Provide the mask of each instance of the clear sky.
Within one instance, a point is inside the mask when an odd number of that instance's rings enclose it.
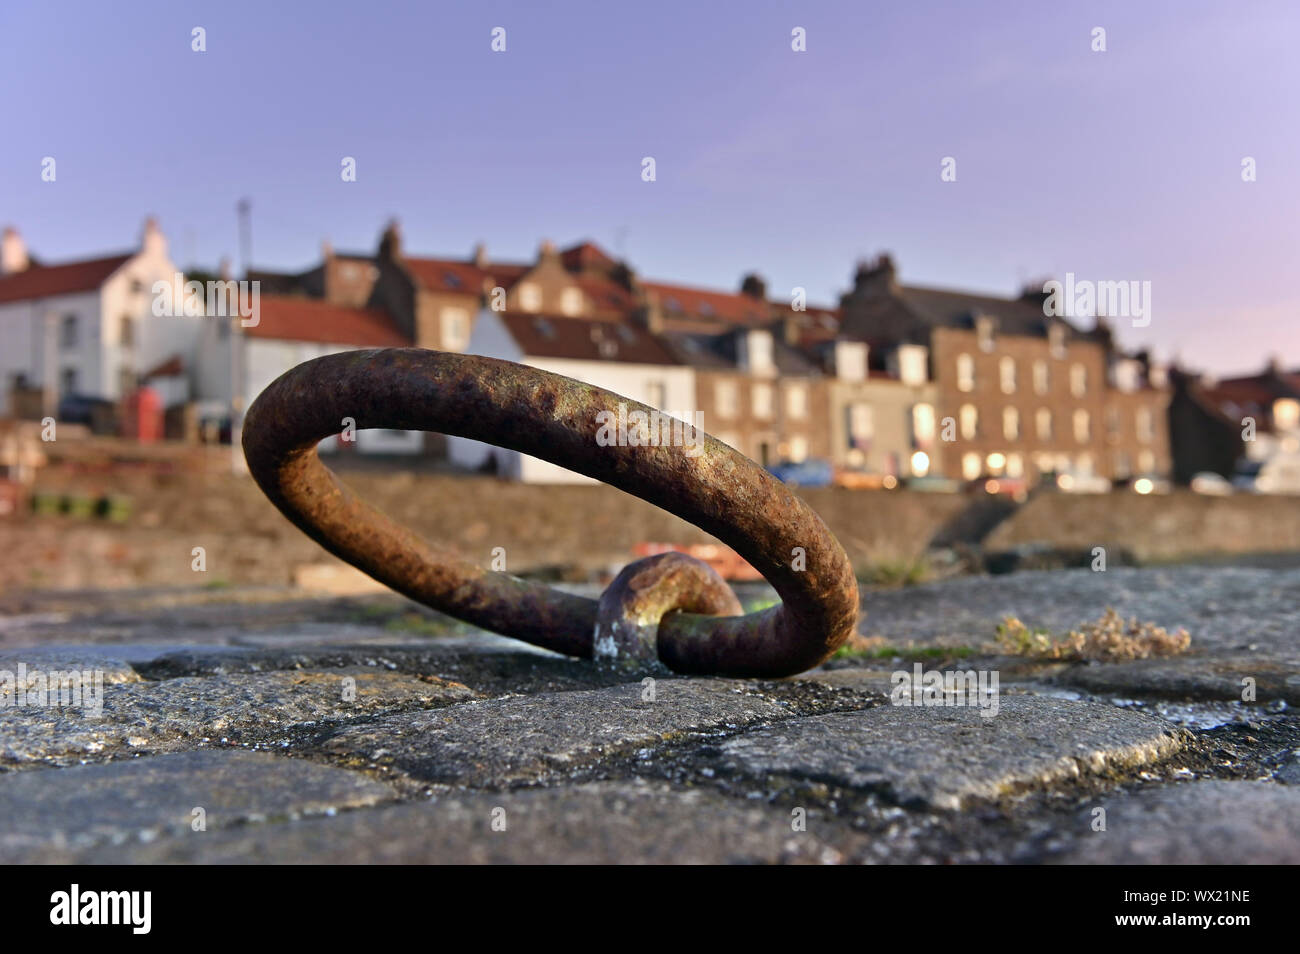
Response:
[[[481,239],[495,258],[530,259],[544,236],[564,245],[587,237],[627,256],[641,276],[728,288],[758,269],[775,295],[803,285],[812,303],[834,303],[859,258],[891,250],[904,282],[1010,293],[1026,281],[1072,271],[1082,279],[1151,281],[1153,318],[1147,329],[1119,328],[1121,342],[1219,372],[1254,370],[1270,352],[1300,366],[1300,3],[1280,2],[864,2],[411,2],[0,2],[0,222],[18,226],[35,254],[56,261],[130,246],[146,213],[157,214],[181,266],[237,257],[236,200],[253,201],[253,263],[267,268],[308,266],[326,237],[339,249],[372,250],[385,220],[399,217],[410,252],[465,255]],[[957,159],[957,181],[940,182],[941,159]],[[357,182],[341,181],[342,157],[356,157]],[[44,156],[57,159],[57,181],[40,181]],[[655,157],[657,181],[641,181],[642,157]],[[806,29],[807,52],[791,51],[792,28]],[[206,53],[190,50],[193,27],[206,29]],[[1242,182],[1242,158],[1255,158],[1258,181]],[[506,28],[506,52],[491,51],[491,30]],[[1106,29],[1106,53],[1091,51],[1096,26]]]

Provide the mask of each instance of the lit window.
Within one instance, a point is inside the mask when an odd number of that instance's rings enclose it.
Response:
[[[808,455],[808,444],[806,438],[799,436],[791,436],[789,444],[789,457],[792,462],[798,463],[804,461]]]
[[[1140,452],[1138,460],[1140,472],[1144,474],[1152,474],[1155,470],[1155,457],[1152,451],[1148,450],[1144,450]]]
[[[936,431],[936,419],[934,407],[928,404],[918,404],[913,407],[912,414],[912,423],[914,443],[918,448],[925,449],[930,447],[934,439]]]
[[[1081,409],[1075,409],[1073,416],[1073,428],[1075,440],[1080,443],[1087,443],[1090,439],[1090,416],[1087,410]]]
[[[807,415],[807,391],[805,386],[801,384],[795,384],[788,387],[786,391],[786,412],[791,419],[804,419]]]
[[[1009,453],[1006,459],[1006,473],[1008,477],[1015,478],[1021,478],[1024,474],[1024,462],[1022,456],[1017,453]]]
[[[1087,381],[1087,374],[1086,367],[1082,364],[1076,363],[1071,366],[1070,373],[1070,383],[1071,393],[1076,397],[1082,397],[1086,393]]]
[[[767,384],[757,384],[753,386],[751,398],[754,416],[761,419],[767,420],[771,419],[773,412],[773,398],[772,387]]]
[[[957,384],[959,390],[965,392],[973,391],[975,386],[975,371],[973,358],[967,354],[959,354],[956,362]]]
[[[1018,410],[1013,407],[1005,407],[1003,413],[1003,426],[1004,438],[1009,441],[1018,440],[1020,435],[1020,423]]]
[[[976,438],[978,431],[978,414],[975,405],[968,404],[962,406],[959,411],[961,432],[963,439],[972,440]]]
[[[999,362],[999,374],[1001,390],[1005,394],[1013,394],[1016,389],[1016,365],[1014,359],[1009,356],[1003,356]]]
[[[1037,394],[1046,394],[1049,389],[1049,366],[1047,362],[1042,360],[1036,360],[1033,365],[1033,373],[1034,389]]]
[[[560,305],[562,313],[566,315],[573,316],[581,314],[583,307],[583,298],[582,293],[579,289],[570,287],[563,290],[561,294],[561,301]]]
[[[962,471],[963,477],[967,480],[974,480],[980,477],[982,461],[980,455],[974,452],[963,455],[962,460]]]
[[[537,285],[530,283],[520,285],[517,299],[521,309],[528,312],[534,312],[541,310],[542,298],[540,289]]]
[[[1053,431],[1052,424],[1052,414],[1049,408],[1040,408],[1036,413],[1036,429],[1039,440],[1044,441],[1051,440]]]

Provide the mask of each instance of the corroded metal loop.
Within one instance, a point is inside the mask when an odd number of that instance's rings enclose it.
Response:
[[[858,612],[858,586],[844,550],[815,513],[776,478],[728,446],[705,434],[695,446],[605,446],[597,439],[606,415],[654,410],[622,396],[566,377],[514,363],[483,357],[416,349],[379,349],[330,355],[300,364],[273,382],[248,409],[242,443],[251,473],[265,494],[292,522],[327,550],[406,596],[472,624],[566,654],[590,659],[595,653],[597,621],[629,620],[646,619],[662,609],[654,631],[658,658],[674,671],[739,676],[781,676],[800,672],[828,658],[854,631]],[[686,519],[732,547],[770,582],[784,602],[745,617],[729,588],[681,560],[642,560],[623,571],[600,603],[482,568],[443,546],[426,541],[354,496],[319,459],[315,445],[342,430],[347,417],[358,427],[432,431],[468,438],[531,455],[607,483]],[[644,643],[643,636],[622,625],[612,645]]]
[[[738,616],[744,614],[741,603],[724,579],[708,564],[682,553],[668,552],[636,561],[626,566],[603,592],[598,603],[593,652],[595,659],[629,663],[654,662],[658,657],[658,628],[663,617],[670,612],[681,611],[712,616]]]

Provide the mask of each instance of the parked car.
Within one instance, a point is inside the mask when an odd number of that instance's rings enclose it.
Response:
[[[1232,494],[1234,489],[1232,483],[1218,473],[1210,472],[1201,472],[1193,476],[1189,484],[1190,489],[1195,493],[1214,496],[1227,496]]]
[[[768,468],[771,473],[783,482],[797,486],[816,487],[824,487],[831,486],[833,479],[833,471],[831,463],[827,460],[810,458],[800,462],[783,462]]]
[[[899,487],[899,481],[894,475],[873,473],[850,468],[836,467],[833,474],[833,484],[850,489],[867,490],[890,490]]]
[[[1300,455],[1288,454],[1279,454],[1265,461],[1243,461],[1239,463],[1231,484],[1239,490],[1252,493],[1271,494],[1300,494]]]
[[[906,489],[923,492],[948,493],[958,493],[962,488],[961,482],[955,479],[931,475],[910,477],[906,482]]]

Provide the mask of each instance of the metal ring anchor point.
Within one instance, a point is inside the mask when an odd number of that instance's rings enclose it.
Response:
[[[858,586],[845,552],[818,516],[777,479],[734,450],[700,431],[701,451],[681,446],[601,446],[597,414],[654,410],[607,390],[527,366],[479,356],[407,348],[354,351],[322,357],[296,366],[268,386],[248,408],[242,444],[251,474],[264,493],[295,525],[330,552],[407,597],[471,624],[571,656],[660,661],[676,672],[775,678],[800,672],[827,659],[854,631],[858,615]],[[358,427],[430,431],[468,438],[531,455],[619,488],[693,523],[733,548],[765,577],[784,601],[779,605],[747,616],[727,584],[704,563],[676,553],[642,559],[624,568],[598,602],[480,567],[451,550],[428,542],[356,497],[318,458],[317,443],[340,432],[347,417]]]

